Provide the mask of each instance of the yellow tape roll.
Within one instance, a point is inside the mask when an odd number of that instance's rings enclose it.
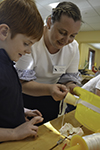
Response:
[[[71,140],[70,146],[71,147],[64,150],[89,150],[87,145],[85,141],[82,137],[78,135],[74,135]]]

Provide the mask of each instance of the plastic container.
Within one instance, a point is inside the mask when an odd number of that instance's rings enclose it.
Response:
[[[90,104],[94,107],[97,108],[98,111],[100,111],[100,101],[100,97],[95,94],[92,93],[86,90],[79,87],[75,87],[73,91],[75,91],[73,92],[79,96],[79,99],[76,100],[76,97],[73,96],[68,96],[67,98],[67,95],[64,101],[65,101],[65,102],[70,104],[70,97],[71,97],[71,104],[75,105],[76,103],[77,107],[76,105],[75,117],[80,123],[90,130],[94,132],[95,132],[100,129],[100,112],[99,113],[88,107],[88,106],[89,105],[85,106],[82,104],[77,102],[81,99],[81,100],[86,102]]]

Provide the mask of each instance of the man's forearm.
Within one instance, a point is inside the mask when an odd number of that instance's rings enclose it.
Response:
[[[51,84],[46,84],[40,83],[33,81],[27,81],[29,82],[24,81],[23,83],[22,81],[22,92],[29,95],[34,96],[39,96],[50,95],[51,94],[50,91]]]

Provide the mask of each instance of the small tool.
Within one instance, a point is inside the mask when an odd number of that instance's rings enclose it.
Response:
[[[58,140],[56,145],[55,145],[50,149],[48,150],[53,150],[53,149],[64,141],[67,137],[63,138],[60,138],[60,140]]]
[[[54,148],[60,144],[66,139],[71,140],[70,138],[66,137],[64,138],[60,138],[60,140],[58,140],[56,145],[55,145],[50,149],[48,150],[53,150]],[[75,134],[75,132],[73,132],[73,133],[68,135],[68,136],[71,135]],[[82,127],[83,127],[83,125],[79,126]]]
[[[65,143],[62,149],[63,150],[64,150],[67,145],[67,143]]]

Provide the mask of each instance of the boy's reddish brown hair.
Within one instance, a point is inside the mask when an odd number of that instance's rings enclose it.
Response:
[[[11,38],[14,38],[16,34],[23,34],[27,36],[32,38],[33,39],[39,40],[41,37],[43,33],[43,21],[41,16],[38,10],[34,1],[35,0],[3,0],[0,4],[0,24],[7,24],[9,27],[11,31]]]

